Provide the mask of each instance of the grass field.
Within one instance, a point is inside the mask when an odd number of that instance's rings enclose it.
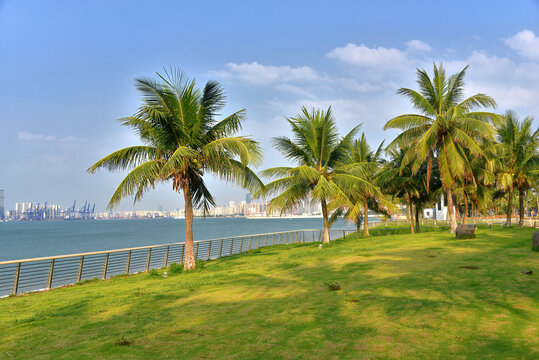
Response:
[[[210,262],[201,269],[164,278],[162,272],[123,277],[23,296],[0,299],[0,359],[379,359],[484,359],[539,359],[539,253],[530,251],[533,229],[480,230],[474,240],[456,240],[448,233],[428,233],[412,235],[392,235],[358,239],[353,235],[318,250],[318,244],[282,245]],[[531,276],[522,273],[522,268],[535,271]],[[341,290],[331,291],[328,284],[340,286]]]

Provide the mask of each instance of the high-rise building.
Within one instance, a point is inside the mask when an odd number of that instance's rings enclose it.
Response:
[[[252,197],[250,193],[247,193],[246,196],[246,203],[249,204],[251,203]]]
[[[0,220],[4,220],[5,218],[4,200],[4,190],[2,189],[0,189]]]

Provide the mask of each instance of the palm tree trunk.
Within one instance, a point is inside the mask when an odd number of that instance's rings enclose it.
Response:
[[[361,237],[361,225],[362,223],[361,214],[358,214],[356,217],[356,222],[357,236],[360,237]]]
[[[456,219],[455,216],[455,211],[451,189],[448,189],[446,193],[447,197],[447,210],[450,221],[450,233],[454,233],[456,231],[457,225]]]
[[[511,220],[513,208],[512,204],[513,196],[513,188],[512,185],[509,189],[508,196],[507,210],[506,225],[504,226],[508,227],[511,227]]]
[[[327,206],[325,199],[321,201],[323,218],[324,226],[323,236],[323,240],[322,243],[325,244],[329,244],[329,224]]]
[[[414,209],[415,211],[415,231],[419,233],[421,232],[420,230],[419,209],[417,205],[416,205]]]
[[[466,194],[464,194],[464,209],[463,220],[463,224],[467,224],[468,210],[468,200]]]
[[[412,204],[411,199],[409,194],[407,192],[406,197],[406,199],[408,203],[407,206],[407,215],[410,222],[410,233],[413,234],[414,234],[414,227],[412,211]]]
[[[523,227],[524,223],[524,191],[519,189],[519,222],[518,227]]]
[[[369,230],[368,213],[368,203],[366,199],[364,202],[364,236],[369,236]]]
[[[193,238],[193,212],[192,197],[190,193],[188,185],[184,183],[183,189],[185,204],[185,222],[186,226],[184,250],[185,255],[184,268],[186,270],[190,270],[195,269],[194,247]]]

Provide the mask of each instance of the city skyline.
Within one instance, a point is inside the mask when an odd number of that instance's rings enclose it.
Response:
[[[70,207],[63,207],[57,204],[45,202],[16,202],[14,209],[4,209],[5,220],[32,220],[30,221],[57,219],[61,220],[85,218],[82,213],[88,214],[86,219],[142,218],[143,217],[184,217],[184,209],[180,207],[172,209],[166,209],[159,205],[154,209],[132,210],[115,210],[95,211],[95,204],[85,201],[81,208],[77,207],[76,199]],[[244,200],[233,200],[228,202],[228,204],[217,204],[209,209],[207,216],[264,216],[268,215],[266,211],[268,202],[257,199],[252,199],[251,194],[247,193]],[[305,202],[291,211],[285,213],[285,215],[317,215],[321,213],[320,204],[312,204]],[[195,210],[195,216],[204,216],[201,209]],[[2,199],[3,190],[0,189],[0,209],[2,209]],[[279,214],[275,213],[270,216],[276,216]],[[0,213],[0,220],[3,219]]]
[[[264,147],[265,160],[261,168],[289,165],[271,146],[271,137],[287,135],[286,117],[296,116],[301,105],[324,108],[333,107],[340,133],[345,133],[360,122],[372,146],[395,137],[395,131],[382,131],[383,124],[395,115],[410,112],[410,105],[395,93],[399,87],[414,87],[416,67],[430,69],[433,62],[443,62],[450,74],[469,64],[466,93],[485,92],[499,103],[498,112],[513,109],[522,115],[539,114],[539,4],[535,1],[524,1],[514,4],[491,0],[487,9],[479,2],[454,2],[450,4],[418,2],[413,5],[391,2],[343,2],[336,5],[319,2],[278,2],[262,5],[246,1],[225,19],[221,16],[230,5],[223,3],[205,4],[165,2],[157,9],[143,2],[55,2],[55,7],[40,1],[5,1],[0,3],[0,64],[6,70],[0,103],[5,112],[1,121],[3,150],[0,154],[0,188],[6,189],[5,208],[13,208],[16,201],[53,201],[67,206],[75,199],[87,199],[103,210],[125,173],[85,173],[90,165],[113,150],[138,143],[137,136],[119,125],[116,120],[134,113],[140,104],[140,97],[133,85],[134,78],[153,75],[164,67],[179,66],[201,86],[209,79],[219,80],[228,95],[228,105],[223,114],[246,108],[247,116],[242,134],[250,135]],[[183,205],[183,198],[166,184],[159,186],[135,206],[129,199],[120,204],[119,210],[137,210],[162,206],[173,209]],[[219,205],[241,197],[243,190],[207,176],[207,183]],[[457,18],[449,16],[438,19],[439,28],[452,28],[451,32],[427,33],[421,20],[434,13],[451,13],[461,5],[468,10]],[[202,29],[197,23],[200,12],[212,20]],[[158,24],[151,27],[132,27],[133,20]],[[183,22],[181,28],[176,22],[180,13]],[[385,14],[382,21],[374,14]]]

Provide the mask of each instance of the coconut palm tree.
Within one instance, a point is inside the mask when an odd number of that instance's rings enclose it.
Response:
[[[142,104],[134,115],[119,120],[122,125],[132,128],[137,132],[143,145],[132,146],[113,152],[91,166],[88,171],[93,174],[98,168],[105,168],[111,171],[131,170],[121,182],[109,201],[108,207],[113,209],[125,196],[134,196],[134,202],[141,200],[144,194],[160,182],[170,182],[174,191],[183,192],[185,204],[185,269],[193,269],[195,265],[193,246],[193,208],[202,208],[205,214],[215,202],[203,179],[204,174],[211,173],[226,181],[232,182],[256,192],[263,184],[248,166],[260,164],[262,155],[258,143],[247,137],[233,135],[241,128],[241,124],[245,117],[245,110],[240,110],[218,121],[219,111],[225,106],[225,94],[220,84],[214,81],[208,81],[203,89],[196,88],[195,80],[190,80],[178,69],[171,68],[162,75],[158,73],[157,79],[147,78],[136,79],[136,87],[142,94]]]
[[[364,223],[364,236],[369,236],[369,226],[368,213],[369,209],[380,211],[385,208],[390,208],[394,206],[385,199],[381,191],[378,186],[370,187],[364,187],[363,183],[359,183],[352,191],[348,192],[346,201],[340,206],[344,211],[346,208],[345,217],[347,220],[352,221],[356,224],[358,237],[361,236],[360,229],[362,221]],[[364,180],[374,185],[379,168],[384,162],[382,155],[383,141],[375,151],[372,150],[367,141],[365,134],[363,132],[360,137],[355,140],[350,148],[348,157],[343,163],[350,164],[361,164],[366,171]]]
[[[507,111],[504,115],[504,120],[497,129],[497,139],[499,143],[499,150],[497,155],[498,173],[498,183],[508,195],[506,227],[511,227],[511,217],[513,210],[513,194],[516,189],[519,193],[519,205],[520,217],[519,226],[523,226],[524,212],[524,202],[525,192],[529,189],[533,187],[537,175],[539,164],[539,157],[537,153],[539,146],[539,129],[532,130],[534,116],[528,116],[520,121],[518,115],[513,111]]]
[[[359,129],[359,125],[354,128],[345,136],[340,138],[330,106],[327,111],[315,109],[309,110],[303,107],[300,114],[294,117],[286,119],[292,128],[293,139],[286,137],[278,137],[273,139],[273,145],[285,158],[295,163],[297,167],[275,167],[264,170],[259,174],[275,180],[268,183],[257,195],[268,196],[276,195],[269,201],[268,212],[278,211],[282,213],[295,207],[301,202],[306,200],[319,201],[321,205],[324,224],[323,243],[329,243],[329,232],[330,222],[329,218],[330,208],[337,208],[331,202],[342,203],[346,201],[348,193],[354,188],[361,187],[374,190],[374,186],[364,179],[370,167],[363,164],[346,164],[349,149],[355,135]]]
[[[453,199],[453,190],[455,186],[455,180],[461,177],[464,172],[465,161],[463,151],[467,150],[474,156],[483,156],[483,152],[478,143],[478,139],[494,139],[494,129],[490,122],[499,116],[488,112],[472,111],[484,107],[495,107],[496,103],[492,98],[484,94],[476,94],[464,99],[464,79],[468,66],[459,72],[448,77],[442,63],[438,66],[434,65],[434,75],[432,80],[424,69],[417,69],[417,82],[419,86],[419,91],[406,88],[399,89],[397,93],[408,98],[419,114],[408,114],[397,116],[386,123],[383,129],[399,129],[404,131],[388,146],[398,145],[402,148],[409,146],[402,163],[403,168],[412,164],[413,173],[417,172],[423,162],[427,161],[427,192],[430,188],[430,181],[433,159],[437,160],[443,187],[447,195],[449,216],[451,221],[451,231],[455,232],[456,226]]]
[[[409,149],[398,149],[394,147],[388,147],[386,150],[389,159],[380,170],[377,176],[376,181],[384,193],[390,194],[394,197],[399,199],[407,206],[407,216],[410,222],[410,232],[419,231],[419,213],[427,204],[435,202],[439,195],[439,190],[441,186],[437,165],[433,164],[431,171],[430,177],[431,186],[427,193],[427,164],[422,164],[416,173],[413,173],[410,167],[403,167],[402,164]],[[416,219],[416,223],[414,227],[414,213]]]

